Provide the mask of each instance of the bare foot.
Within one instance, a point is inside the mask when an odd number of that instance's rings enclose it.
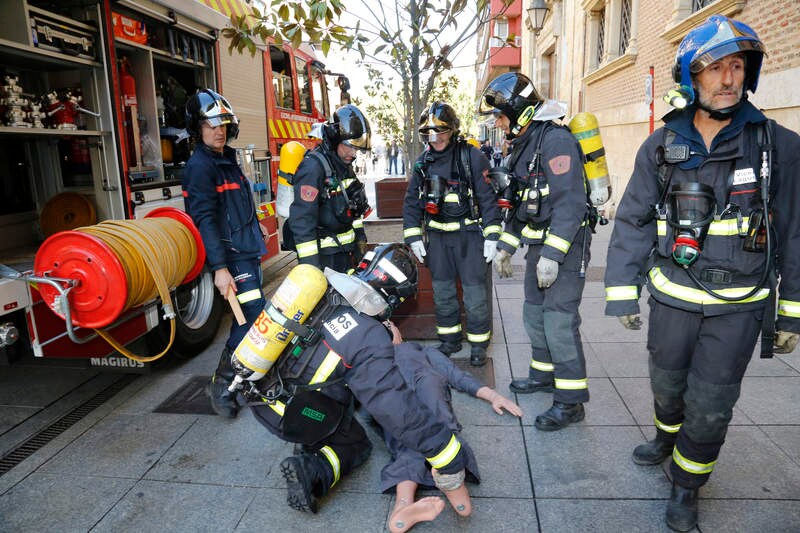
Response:
[[[416,524],[420,522],[433,520],[441,513],[445,505],[443,500],[438,497],[434,496],[423,498],[415,502],[396,511],[389,519],[389,531],[392,533],[402,533],[409,530]]]
[[[465,483],[463,483],[460,487],[451,491],[443,491],[451,505],[458,514],[465,517],[470,515],[472,510],[471,501],[469,493]]]

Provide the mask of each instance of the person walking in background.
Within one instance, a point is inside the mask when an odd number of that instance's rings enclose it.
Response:
[[[521,244],[527,244],[524,290],[523,323],[531,342],[532,355],[527,378],[511,380],[510,388],[514,393],[554,392],[552,407],[535,418],[535,428],[545,431],[559,430],[584,418],[584,403],[589,400],[585,358],[579,330],[581,321],[579,310],[585,279],[580,272],[589,264],[591,237],[582,152],[578,143],[569,130],[551,120],[564,117],[550,111],[528,77],[517,73],[506,73],[491,81],[482,94],[479,113],[495,115],[495,125],[504,131],[511,151],[507,165],[510,172],[523,180],[521,201],[508,221],[500,238],[495,266],[501,277],[511,276],[511,256]]]
[[[389,174],[392,175],[397,174],[397,170],[398,146],[396,140],[393,139],[390,144],[388,153],[389,159]]]
[[[654,398],[656,438],[633,449],[633,461],[640,465],[658,465],[669,458],[672,487],[665,518],[670,529],[687,532],[698,523],[698,489],[708,481],[720,452],[740,392],[743,377],[760,333],[762,354],[771,355],[775,328],[774,352],[793,352],[800,336],[800,258],[795,242],[800,241],[800,136],[770,120],[747,100],[747,91],[755,92],[766,48],[752,28],[740,22],[716,14],[688,33],[679,46],[672,73],[679,86],[666,95],[675,109],[664,117],[665,126],[649,136],[637,153],[634,170],[618,210],[609,248],[606,276],[606,314],[618,317],[626,329],[640,329],[639,300],[643,283],[647,283],[650,308],[648,338],[650,381]],[[777,318],[773,299],[776,273],[780,278]]]
[[[209,89],[203,89],[189,99],[186,104],[186,127],[196,144],[194,152],[187,162],[182,183],[185,207],[199,231],[206,251],[206,264],[213,274],[215,286],[224,298],[237,297],[247,322],[243,325],[233,322],[208,390],[213,410],[222,417],[235,418],[238,411],[236,393],[228,391],[234,372],[231,366],[231,355],[263,308],[265,301],[262,289],[261,256],[267,253],[263,231],[259,223],[249,181],[237,163],[235,150],[227,144],[238,136],[239,121],[230,104],[223,96]]]
[[[481,145],[480,150],[492,164],[493,161],[493,155],[494,151],[490,144],[489,140],[485,139]]]

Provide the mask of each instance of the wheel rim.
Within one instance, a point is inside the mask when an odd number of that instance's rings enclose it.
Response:
[[[212,311],[216,289],[213,283],[211,274],[207,272],[203,272],[200,276],[190,283],[179,287],[176,291],[176,301],[177,313],[184,325],[191,329],[198,329],[204,325],[208,320]]]

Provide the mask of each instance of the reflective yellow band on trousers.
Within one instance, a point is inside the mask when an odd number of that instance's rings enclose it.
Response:
[[[536,370],[547,372],[554,372],[554,366],[552,363],[548,363],[535,360],[536,359],[531,359],[530,367]]]
[[[326,356],[309,382],[309,384],[323,383],[329,378],[341,360],[340,356],[332,350],[329,350]]]
[[[690,460],[681,455],[677,447],[677,445],[673,450],[672,459],[682,469],[690,473],[699,475],[708,474],[712,473],[716,460],[709,463],[701,463]]]
[[[237,293],[236,297],[239,302],[243,304],[261,298],[261,293],[260,289],[254,289],[252,290],[246,291],[240,294]]]
[[[797,302],[788,300],[778,299],[778,314],[782,316],[797,318],[800,318],[800,302]]]
[[[284,403],[279,401],[275,401],[274,403],[268,403],[269,407],[276,413],[283,418],[285,409],[285,405]]]
[[[554,378],[555,388],[563,390],[581,390],[588,388],[587,378],[579,379],[564,379]]]
[[[633,285],[634,286],[610,286],[605,288],[606,296],[606,301],[638,300],[639,296],[637,286]]]
[[[458,454],[461,448],[461,444],[454,434],[451,439],[442,451],[435,456],[430,458],[426,458],[432,467],[439,469],[447,466]]]
[[[672,425],[668,425],[658,420],[654,414],[654,420],[655,426],[659,429],[668,433],[672,433],[673,434],[678,432],[682,424]]]
[[[708,294],[704,290],[684,286],[670,281],[661,271],[660,267],[653,267],[649,273],[649,277],[654,286],[660,291],[666,294],[681,300],[693,303],[706,305],[711,304],[715,304],[746,303],[759,301],[765,299],[769,294],[769,289],[762,288],[752,297],[734,302],[728,302],[714,297]],[[716,293],[728,297],[736,297],[745,295],[753,289],[753,287],[740,287],[715,290]]]
[[[462,331],[461,324],[454,325],[456,326],[447,327],[437,326],[437,334],[443,335],[455,333],[458,333]]]
[[[341,468],[340,461],[337,455],[333,449],[328,446],[325,446],[320,449],[320,453],[322,453],[331,465],[333,472],[333,481],[331,487],[339,481]]]
[[[491,332],[487,332],[483,334],[474,334],[467,332],[467,340],[472,343],[489,341],[491,337]]]

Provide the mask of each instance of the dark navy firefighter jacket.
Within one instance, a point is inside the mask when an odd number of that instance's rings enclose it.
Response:
[[[225,267],[232,261],[239,259],[259,258],[267,252],[258,221],[250,184],[236,161],[235,150],[226,145],[222,154],[214,152],[199,142],[197,147],[185,166],[182,188],[186,210],[199,230],[206,250],[206,261],[212,272]]]

